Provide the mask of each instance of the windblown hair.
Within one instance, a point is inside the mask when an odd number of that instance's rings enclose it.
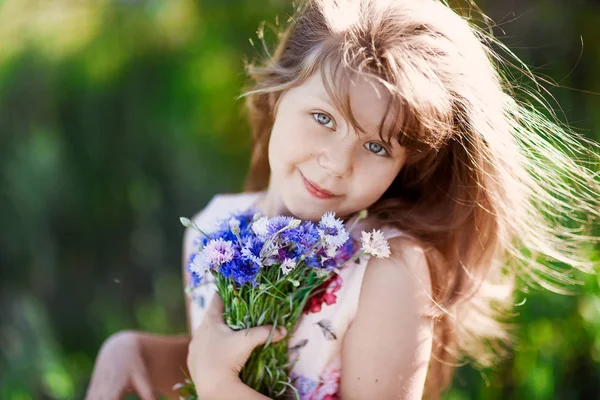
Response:
[[[437,399],[448,386],[456,366],[468,360],[480,367],[493,365],[505,355],[512,341],[507,317],[513,307],[516,283],[523,283],[522,288],[543,287],[563,294],[567,285],[576,284],[572,269],[592,272],[594,265],[584,251],[587,245],[597,240],[588,231],[600,212],[600,183],[594,173],[597,145],[577,136],[554,117],[548,118],[527,99],[539,99],[535,91],[520,91],[507,80],[508,66],[517,67],[536,84],[537,80],[521,62],[510,64],[492,48],[508,51],[484,28],[457,14],[444,2],[433,0],[311,0],[302,5],[283,34],[276,50],[261,66],[247,66],[252,84],[244,94],[253,134],[253,150],[246,190],[263,190],[268,186],[269,170],[267,150],[279,96],[321,70],[327,91],[347,120],[360,132],[360,128],[350,109],[349,89],[357,76],[368,77],[376,86],[388,91],[391,99],[379,133],[384,141],[396,140],[409,152],[407,162],[383,197],[370,207],[369,214],[416,237],[425,251],[430,269],[435,307],[429,313],[434,320],[434,344],[425,386],[425,398]]]

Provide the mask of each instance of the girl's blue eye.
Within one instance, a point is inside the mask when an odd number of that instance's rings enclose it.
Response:
[[[333,122],[331,118],[327,115],[323,113],[313,113],[312,115],[319,124],[334,130]],[[328,125],[331,124],[331,126]]]
[[[365,144],[365,148],[370,151],[377,155],[383,156],[387,156],[388,154],[387,150],[380,144],[375,142],[370,142]]]

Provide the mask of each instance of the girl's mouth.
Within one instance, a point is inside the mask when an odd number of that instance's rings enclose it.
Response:
[[[304,184],[308,192],[313,196],[320,199],[328,199],[333,198],[338,196],[320,187],[316,184],[312,182],[305,178],[303,174],[301,174]]]

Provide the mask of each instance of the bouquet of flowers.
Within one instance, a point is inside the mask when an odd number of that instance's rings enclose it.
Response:
[[[324,290],[323,284],[346,263],[367,254],[381,258],[388,257],[390,253],[388,244],[379,231],[362,232],[362,246],[359,252],[343,222],[332,213],[325,213],[318,224],[283,216],[278,216],[270,219],[252,210],[242,213],[236,213],[218,222],[216,231],[205,233],[187,218],[181,218],[182,225],[198,230],[201,235],[197,242],[197,251],[192,254],[187,269],[191,276],[189,293],[200,285],[214,282],[225,306],[224,320],[235,331],[271,323],[274,329],[278,326],[284,326],[288,332],[292,332],[309,299]],[[279,398],[295,390],[289,378],[291,367],[288,358],[287,338],[276,343],[270,343],[255,349],[240,373],[241,380],[255,390],[271,398]],[[197,399],[193,384],[189,379],[183,384],[177,385],[182,399],[191,400]],[[351,227],[367,213],[361,212]]]

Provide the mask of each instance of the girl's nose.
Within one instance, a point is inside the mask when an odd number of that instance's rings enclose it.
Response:
[[[319,165],[331,175],[338,178],[343,178],[348,176],[352,169],[354,153],[354,146],[351,142],[351,140],[345,140],[330,144],[326,149],[324,149],[321,153],[318,159]]]

